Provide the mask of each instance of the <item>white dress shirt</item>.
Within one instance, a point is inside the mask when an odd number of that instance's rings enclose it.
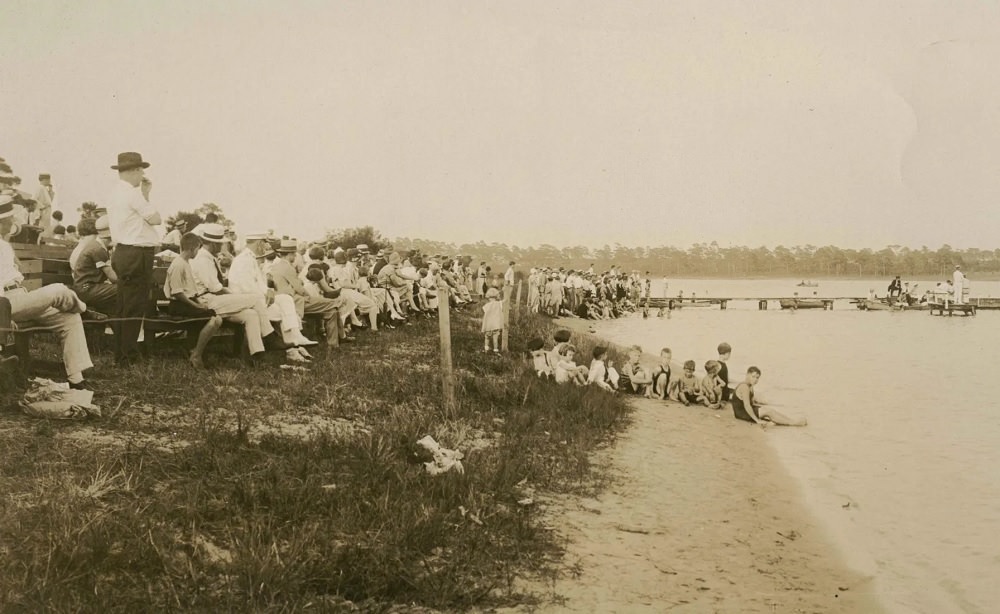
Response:
[[[232,292],[239,293],[266,296],[267,292],[267,283],[266,276],[258,263],[254,252],[249,249],[245,249],[233,259],[228,276],[228,286]]]
[[[139,187],[135,187],[123,180],[119,180],[112,191],[107,204],[110,231],[112,237],[116,243],[144,247],[157,246],[161,243],[159,235],[154,225],[147,221],[158,213],[157,209],[144,197]]]
[[[7,241],[0,239],[0,296],[3,296],[3,287],[15,283],[23,283],[24,277],[18,268],[17,263],[16,256],[13,248]]]
[[[198,295],[209,293],[218,293],[223,289],[223,285],[219,280],[220,270],[216,259],[213,255],[203,248],[201,248],[190,262]]]

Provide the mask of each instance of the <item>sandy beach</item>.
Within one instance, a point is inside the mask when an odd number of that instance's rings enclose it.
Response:
[[[579,575],[566,573],[550,587],[551,600],[534,609],[547,612],[882,612],[869,579],[849,569],[815,520],[806,511],[797,485],[784,469],[765,439],[772,433],[734,419],[730,413],[636,398],[634,424],[611,446],[597,453],[595,461],[612,476],[612,486],[595,499],[565,498],[551,505],[552,522],[568,540],[567,566],[578,565]],[[570,320],[563,323],[577,334],[586,334],[587,322]]]

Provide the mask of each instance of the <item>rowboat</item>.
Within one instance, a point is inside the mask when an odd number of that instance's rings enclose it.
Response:
[[[709,300],[696,300],[698,301],[682,300],[673,300],[672,307],[673,309],[688,308],[697,308],[710,307],[716,303]]]
[[[891,305],[883,299],[874,300],[866,299],[858,302],[858,309],[870,311],[926,311],[931,307],[926,303],[916,303],[912,305],[908,305],[902,302],[897,302]]]
[[[782,309],[827,309],[829,304],[833,301],[819,299],[794,299],[780,299],[779,303]]]

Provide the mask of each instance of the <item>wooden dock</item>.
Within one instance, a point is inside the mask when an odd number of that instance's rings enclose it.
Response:
[[[784,309],[797,309],[820,308],[824,310],[833,309],[833,303],[837,300],[847,300],[853,302],[861,302],[865,298],[857,297],[792,297],[732,297],[690,298],[664,297],[648,299],[647,307],[652,308],[680,309],[696,307],[703,308],[718,305],[721,310],[726,310],[730,301],[745,301],[756,302],[759,310],[767,310],[769,303],[777,303]]]
[[[962,316],[970,315],[975,316],[978,309],[976,305],[968,303],[957,304],[950,302],[944,303],[931,303],[929,309],[930,314],[942,316],[946,315],[951,316],[959,312]]]

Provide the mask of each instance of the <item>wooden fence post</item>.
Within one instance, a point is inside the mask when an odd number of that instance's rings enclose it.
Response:
[[[441,369],[441,373],[444,407],[447,417],[452,418],[456,410],[455,395],[455,382],[452,362],[450,324],[450,311],[449,292],[447,286],[443,284],[438,289],[438,304]]]
[[[524,282],[522,279],[518,283],[515,301],[516,309],[516,317],[519,321],[521,317],[521,305],[522,289]]]
[[[501,335],[501,350],[504,352],[508,351],[508,331],[510,323],[510,302],[512,290],[512,286],[508,285],[504,285],[503,290],[503,327]]]

